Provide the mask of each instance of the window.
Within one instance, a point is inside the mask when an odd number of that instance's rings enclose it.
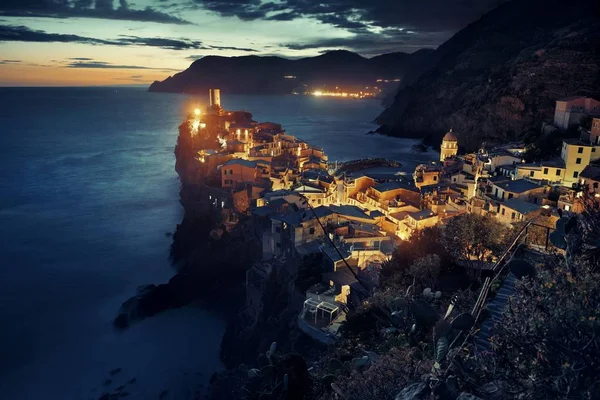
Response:
[[[228,185],[233,184],[233,181],[228,179],[224,181],[225,185]]]
[[[559,176],[561,175],[561,170],[559,169],[556,170],[556,175]]]
[[[579,147],[578,149],[578,153],[581,154],[583,153],[583,147]]]
[[[593,184],[593,188],[597,189],[598,187],[598,182],[594,182]]]
[[[281,231],[281,227],[277,226],[275,229],[276,233],[280,233]]]
[[[513,221],[516,217],[516,213],[514,212],[512,212],[511,217],[511,218]]]
[[[509,193],[508,195],[508,199],[514,198],[513,197],[513,193]]]
[[[573,173],[573,178],[577,178],[579,173],[580,172],[576,171]]]
[[[433,176],[433,180],[434,182],[438,180],[438,177],[437,176]]]
[[[281,243],[277,242],[276,245],[277,248],[281,248]]]
[[[543,173],[545,175],[547,175],[549,171],[549,169],[548,168],[544,168]]]
[[[529,175],[530,177],[534,177],[534,171],[530,171]]]
[[[577,158],[576,160],[576,164],[581,164],[581,158]]]
[[[596,148],[594,147],[593,146],[591,151],[592,153],[596,152]]]
[[[507,209],[503,208],[501,210],[501,214],[504,215],[505,215],[505,210]]]
[[[315,233],[315,228],[311,227],[309,230],[309,234],[312,235]]]
[[[495,188],[495,191],[494,196],[497,197],[498,197],[498,188]]]
[[[503,201],[505,197],[505,192],[503,192],[501,198]]]

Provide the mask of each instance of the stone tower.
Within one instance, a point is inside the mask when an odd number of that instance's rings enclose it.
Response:
[[[442,140],[440,152],[440,160],[441,162],[445,161],[448,157],[456,156],[458,151],[458,138],[451,128],[445,135]]]
[[[210,106],[214,106],[221,107],[220,90],[221,89],[209,89],[209,104]]]

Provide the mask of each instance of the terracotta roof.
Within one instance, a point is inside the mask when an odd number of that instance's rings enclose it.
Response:
[[[453,131],[451,128],[450,131],[447,132],[443,138],[443,141],[447,141],[456,142],[458,141],[458,137],[457,136]]]

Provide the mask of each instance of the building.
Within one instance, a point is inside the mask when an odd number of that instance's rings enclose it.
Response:
[[[591,162],[600,158],[600,145],[594,145],[580,139],[565,139],[562,146],[561,157],[565,164],[565,173],[563,179],[563,185],[571,187],[570,186],[579,182],[579,175]]]
[[[458,151],[458,138],[451,128],[443,138],[440,150],[440,161],[442,162],[449,158],[457,155]]]
[[[221,166],[221,183],[222,187],[233,187],[240,183],[250,182],[254,182],[258,176],[257,162],[240,159],[231,159]]]
[[[441,166],[436,164],[420,164],[415,168],[414,178],[415,184],[417,188],[421,188],[422,186],[433,185],[439,183],[440,179],[441,170]]]
[[[592,193],[600,193],[600,166],[592,165],[587,165],[579,175],[579,182],[582,187],[587,188],[588,191]]]
[[[556,159],[542,161],[537,163],[521,163],[515,165],[513,175],[514,179],[527,179],[541,182],[556,183],[562,183],[565,176],[565,162],[560,158],[554,158]]]
[[[532,218],[539,215],[541,208],[539,204],[534,204],[518,198],[512,198],[500,204],[499,211],[496,216],[499,221],[505,223],[510,224]]]
[[[544,196],[546,192],[546,187],[523,179],[514,180],[494,182],[490,185],[492,186],[491,195],[495,200],[506,201],[515,198],[528,201],[531,201],[535,204],[541,204],[541,200]]]
[[[578,125],[584,116],[600,116],[600,102],[594,99],[582,96],[573,97],[557,100],[555,105],[554,126],[565,131],[572,126]]]

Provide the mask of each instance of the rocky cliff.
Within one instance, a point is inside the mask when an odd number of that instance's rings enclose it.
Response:
[[[303,85],[338,84],[355,85],[368,85],[373,83],[379,78],[389,79],[400,78],[415,65],[420,65],[431,51],[427,50],[411,54],[403,53],[392,53],[370,58],[365,58],[355,53],[340,50],[329,52],[319,56],[292,60],[279,57],[246,56],[236,57],[207,56],[196,61],[186,70],[160,82],[154,82],[148,90],[156,92],[203,93],[211,88],[218,87],[228,94],[288,94]]]
[[[523,138],[533,140],[538,133],[542,122],[552,120],[555,99],[575,95],[600,96],[600,18],[598,2],[593,0],[577,0],[567,3],[551,0],[514,0],[500,6],[460,31],[431,54],[426,66],[407,74],[393,102],[376,120],[382,125],[380,131],[394,136],[431,137],[436,141],[451,127],[460,134],[461,144],[470,150],[485,141],[504,141]]]

